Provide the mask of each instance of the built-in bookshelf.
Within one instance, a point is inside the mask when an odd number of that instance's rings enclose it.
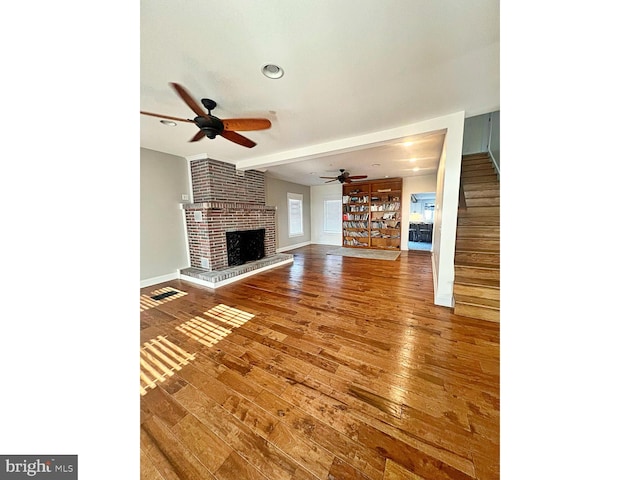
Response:
[[[401,212],[402,182],[401,178],[373,180],[366,182],[359,181],[343,185],[343,246],[350,247],[400,250],[401,234]]]

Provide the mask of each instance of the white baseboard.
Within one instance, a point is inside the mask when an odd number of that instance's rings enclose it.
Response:
[[[335,241],[331,240],[323,240],[312,242],[313,244],[320,245],[338,246],[342,246],[342,242],[341,238]]]
[[[276,253],[281,253],[290,250],[298,248],[309,245],[313,242],[307,241],[297,244],[283,247],[276,249]]]
[[[453,294],[447,294],[443,295],[443,294],[438,295],[436,292],[438,292],[438,278],[436,274],[435,258],[436,257],[432,256],[432,268],[434,291],[434,304],[436,305],[448,307],[453,307]]]
[[[140,281],[140,288],[142,288],[161,283],[172,280],[179,279],[179,274],[177,271],[176,273],[155,277],[143,280]]]

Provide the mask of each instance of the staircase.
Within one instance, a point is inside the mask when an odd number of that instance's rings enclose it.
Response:
[[[454,263],[455,271],[454,290],[454,313],[458,315],[496,322],[500,319],[500,194],[499,179],[488,153],[463,155],[461,174],[461,195],[458,214],[456,248]]]

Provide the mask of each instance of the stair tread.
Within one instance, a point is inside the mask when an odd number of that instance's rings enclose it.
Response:
[[[500,280],[480,279],[474,279],[466,277],[459,277],[461,278],[456,277],[454,281],[454,285],[457,284],[471,286],[480,286],[489,288],[500,289]]]
[[[495,266],[495,265],[488,267],[477,267],[473,265],[467,265],[460,263],[456,263],[455,266],[458,267],[470,267],[488,271],[491,270],[500,270],[499,266]]]
[[[468,233],[475,232],[480,235],[483,232],[492,232],[501,230],[499,225],[462,225],[457,228],[460,230],[467,231]]]
[[[477,152],[479,153],[465,154],[462,157],[462,162],[466,161],[484,159],[489,159],[490,161],[490,156],[488,152]]]
[[[467,208],[467,212],[473,214],[473,213],[480,214],[485,214],[482,216],[499,216],[500,214],[500,208],[496,206],[494,207],[469,207]]]
[[[457,249],[455,253],[460,256],[460,262],[456,262],[456,265],[461,265],[465,262],[462,258],[476,257],[476,260],[469,259],[468,261],[477,261],[477,258],[491,259],[494,260],[498,258],[501,252],[497,251],[490,251],[492,252],[473,250],[463,250]]]
[[[487,305],[479,304],[466,301],[456,301],[456,306],[460,305],[464,305],[473,306],[479,308],[483,308],[496,311],[499,311],[500,309],[499,307],[495,307]]]
[[[472,178],[475,176],[494,176],[497,180],[497,174],[493,168],[494,167],[488,167],[482,166],[484,167],[472,168],[463,168],[461,171],[461,177],[465,180],[468,178]]]
[[[456,267],[457,266],[464,267],[468,267],[481,268],[499,270],[499,266],[498,266],[494,264],[478,262],[455,262]]]
[[[461,237],[456,240],[456,249],[462,251],[467,251],[470,247],[466,244],[470,243],[474,243],[474,251],[481,252],[500,252],[500,238],[491,239],[487,238]],[[480,242],[485,243],[480,246]]]

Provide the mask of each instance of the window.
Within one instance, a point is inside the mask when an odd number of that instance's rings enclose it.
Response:
[[[288,217],[289,237],[304,236],[303,225],[303,197],[301,194],[287,193],[288,207]]]
[[[340,200],[324,200],[324,225],[323,229],[325,233],[341,233],[342,217],[342,204]]]
[[[425,206],[424,215],[424,221],[429,222],[427,223],[432,223],[434,219],[434,206],[432,205],[428,205],[430,206]]]

